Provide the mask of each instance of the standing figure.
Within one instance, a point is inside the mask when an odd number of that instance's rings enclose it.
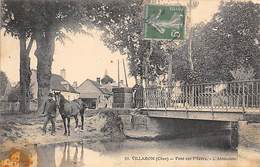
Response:
[[[44,98],[43,106],[43,110],[42,114],[44,114],[45,118],[45,119],[43,127],[43,133],[46,134],[46,128],[49,121],[51,122],[52,126],[52,128],[51,135],[55,135],[55,126],[56,110],[56,101],[55,103],[54,97],[52,93],[49,93],[49,94],[45,100]]]
[[[136,84],[133,88],[133,94],[134,104],[134,108],[142,108],[144,105],[144,92],[143,94],[144,89],[142,85],[140,84]]]

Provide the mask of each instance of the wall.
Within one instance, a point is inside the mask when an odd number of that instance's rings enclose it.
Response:
[[[97,104],[97,108],[112,108],[113,96],[111,96],[107,99],[103,94],[99,96],[96,103]]]
[[[78,97],[85,99],[96,99],[96,108],[112,108],[112,106],[113,96],[111,96],[107,99],[103,93],[102,93],[100,89],[99,89],[94,85],[93,84],[90,80],[85,80],[77,89],[77,91],[80,92],[80,96]]]
[[[79,94],[75,93],[67,92],[61,92],[61,93],[67,100],[71,101],[75,99],[78,99],[79,98]]]
[[[81,84],[77,89],[78,92],[80,92],[80,97],[83,98],[98,98],[98,96],[102,95],[102,92],[95,86],[94,86],[92,82],[88,80],[87,80]],[[86,96],[88,97],[85,97]]]

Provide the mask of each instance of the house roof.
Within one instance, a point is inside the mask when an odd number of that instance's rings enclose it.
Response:
[[[81,87],[84,83],[88,81],[92,83],[101,93],[106,94],[111,94],[111,92],[107,89],[103,87],[102,88],[102,84],[101,86],[98,82],[88,79],[86,79],[82,84],[81,83],[79,87]]]
[[[51,89],[55,90],[68,92],[72,93],[76,93],[79,94],[79,92],[78,92],[70,85],[68,81],[64,80],[61,76],[56,74],[52,74],[51,79]],[[65,85],[66,84],[61,84],[63,83],[67,83],[66,85],[68,85],[68,87],[67,89]]]

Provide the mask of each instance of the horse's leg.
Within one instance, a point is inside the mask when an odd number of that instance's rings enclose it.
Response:
[[[79,127],[78,126],[78,118],[76,114],[74,117],[76,124],[75,128]]]
[[[64,124],[64,128],[65,130],[64,135],[67,135],[67,131],[66,118],[65,116],[62,116],[63,124]]]
[[[84,123],[84,113],[80,113],[81,117],[81,128],[83,131]]]
[[[67,124],[68,132],[68,136],[70,136],[70,117],[68,115],[67,120],[68,121]]]

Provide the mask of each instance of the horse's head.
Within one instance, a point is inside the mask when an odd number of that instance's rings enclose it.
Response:
[[[60,108],[61,98],[61,93],[59,92],[54,92],[54,96],[57,107]]]

